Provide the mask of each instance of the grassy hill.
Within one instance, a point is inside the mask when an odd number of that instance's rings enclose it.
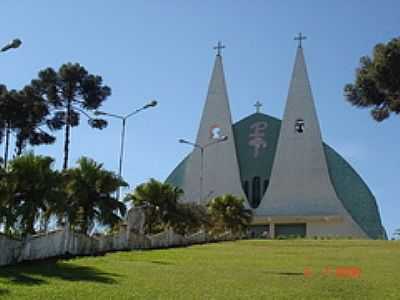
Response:
[[[400,299],[400,242],[388,241],[328,240],[296,240],[276,241],[253,240],[220,243],[172,249],[112,253],[101,257],[89,257],[66,260],[38,262],[9,267],[0,267],[0,299],[190,299]],[[352,273],[353,277],[341,271],[358,268],[360,274]]]

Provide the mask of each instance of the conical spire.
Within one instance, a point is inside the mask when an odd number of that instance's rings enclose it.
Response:
[[[300,143],[302,142],[309,143],[309,139],[311,139],[315,145],[322,149],[322,144],[320,128],[312,93],[306,66],[302,47],[298,47],[288,95],[287,102],[284,114],[282,128],[291,137],[298,138]],[[301,127],[303,127],[302,133],[301,131]]]
[[[345,210],[341,202],[338,198],[330,180],[319,124],[308,76],[302,47],[298,46],[285,110],[282,122],[276,154],[272,170],[269,187],[256,213],[260,215],[278,216],[339,216],[345,219],[347,233],[352,232],[359,237],[365,235],[359,227]]]
[[[209,137],[210,136],[209,129],[209,125],[222,125],[223,122],[226,127],[232,127],[231,115],[226,84],[225,79],[221,55],[217,53],[215,60],[211,78],[209,84],[207,96],[197,136],[196,143],[201,144],[210,142]],[[224,130],[229,128],[220,128]],[[205,130],[207,134],[203,135]]]
[[[203,111],[200,124],[197,135],[196,144],[204,147],[203,155],[203,188],[200,187],[200,181],[202,165],[201,156],[201,149],[197,147],[192,153],[185,173],[184,184],[185,199],[189,201],[198,201],[202,198],[204,203],[208,198],[228,193],[240,196],[243,196],[241,185],[239,168],[236,153],[229,102],[222,62],[222,57],[219,51],[215,58],[215,61],[209,86],[205,105]],[[227,136],[227,140],[222,142],[217,142],[222,136]]]
[[[314,205],[312,199],[325,198],[318,191],[322,183],[330,191],[332,190],[328,175],[328,171],[323,149],[320,130],[304,59],[303,48],[298,47],[285,110],[284,114],[275,158],[270,180],[270,184],[259,209],[269,213],[283,214],[296,212],[313,213],[337,213],[336,205],[332,206],[326,204]]]

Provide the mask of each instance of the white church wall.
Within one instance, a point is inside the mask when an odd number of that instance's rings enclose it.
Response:
[[[346,238],[350,237],[353,238],[364,239],[368,238],[365,233],[361,231],[350,222],[353,221],[346,218],[344,220],[336,222],[313,222],[307,223],[306,232],[306,236],[310,238],[315,237],[339,237]]]

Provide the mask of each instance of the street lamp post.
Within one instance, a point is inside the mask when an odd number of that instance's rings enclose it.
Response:
[[[149,108],[154,107],[158,104],[156,100],[152,100],[152,101],[140,108],[126,115],[119,115],[105,112],[101,111],[95,111],[94,115],[103,115],[115,118],[122,120],[121,138],[120,145],[119,165],[118,170],[118,174],[121,179],[122,177],[122,170],[124,151],[125,137],[126,125],[127,119],[136,114],[144,110]],[[117,199],[121,198],[120,197],[120,188],[118,188],[117,193]]]
[[[5,140],[4,159],[4,168],[8,167],[7,166],[8,154],[9,142],[10,130],[9,125],[6,121],[5,124]],[[14,39],[0,49],[0,52],[5,52],[11,49],[15,49],[21,46],[22,42],[20,39]]]
[[[200,201],[198,202],[202,203],[203,201],[203,192],[204,172],[204,153],[206,148],[212,145],[222,142],[226,141],[228,138],[228,136],[223,136],[211,142],[204,145],[193,143],[184,139],[179,139],[178,143],[186,144],[190,145],[196,148],[200,149],[201,160],[200,173]]]

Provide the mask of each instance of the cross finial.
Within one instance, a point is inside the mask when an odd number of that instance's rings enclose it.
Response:
[[[304,40],[308,37],[304,36],[300,31],[298,35],[298,36],[294,38],[294,40],[298,40],[299,42],[298,48],[302,48],[302,40]]]
[[[223,46],[221,41],[218,41],[218,42],[217,46],[214,46],[213,49],[217,50],[217,55],[220,56],[221,54],[221,50],[227,47],[224,45]]]
[[[255,108],[256,106],[256,112],[259,113],[260,113],[260,110],[262,106],[262,103],[261,102],[257,100],[257,101],[254,105]]]

